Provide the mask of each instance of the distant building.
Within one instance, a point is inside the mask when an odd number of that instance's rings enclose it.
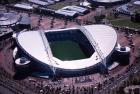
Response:
[[[3,28],[9,27],[13,29],[15,31],[17,31],[25,29],[30,29],[31,25],[31,21],[29,15],[25,13],[21,13],[21,14],[14,12],[15,13],[11,12],[10,12],[8,13],[0,13],[0,27]]]
[[[24,13],[22,13],[21,16],[22,16],[18,24],[18,28],[21,29],[30,29],[31,25],[31,20],[28,14]]]

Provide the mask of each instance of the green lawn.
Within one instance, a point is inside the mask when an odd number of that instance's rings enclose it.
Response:
[[[117,25],[122,27],[126,27],[126,26],[131,28],[135,28],[140,30],[140,23],[133,22],[129,19],[119,19],[121,20],[117,19],[119,20],[113,20],[110,22],[114,25]]]
[[[53,55],[58,58],[62,60],[72,60],[83,59],[87,57],[85,55],[78,44],[74,42],[70,41],[56,41],[58,42],[54,42],[50,43],[50,45]]]

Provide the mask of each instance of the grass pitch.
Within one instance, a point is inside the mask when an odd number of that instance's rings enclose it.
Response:
[[[78,44],[79,43],[77,43],[70,41],[58,41],[54,42],[51,42],[50,45],[53,55],[53,56],[62,60],[75,60],[82,59],[86,58],[86,56]]]

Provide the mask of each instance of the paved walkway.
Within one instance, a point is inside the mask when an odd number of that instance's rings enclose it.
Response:
[[[0,86],[0,94],[16,94],[14,93],[8,89],[4,87]]]

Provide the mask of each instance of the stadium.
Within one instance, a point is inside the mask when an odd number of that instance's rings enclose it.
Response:
[[[8,27],[13,26],[17,24],[21,18],[21,16],[17,13],[11,13],[13,12],[9,13],[2,13],[1,11],[0,16],[0,26],[3,27]]]
[[[24,71],[29,71],[29,69],[33,69],[34,71],[32,75],[43,77],[47,76],[52,76],[54,75],[63,77],[68,76],[76,76],[89,74],[94,73],[100,70],[105,71],[106,71],[107,67],[107,64],[110,60],[112,53],[114,52],[117,45],[117,35],[115,31],[112,27],[104,25],[89,25],[85,26],[78,26],[71,28],[52,30],[29,31],[20,32],[14,36],[16,44],[17,45],[13,52],[13,57],[15,61],[15,66],[17,70]]]
[[[117,5],[129,2],[131,0],[86,0],[89,2],[94,6],[96,5],[99,6],[104,6],[109,7],[115,5],[119,4]]]

